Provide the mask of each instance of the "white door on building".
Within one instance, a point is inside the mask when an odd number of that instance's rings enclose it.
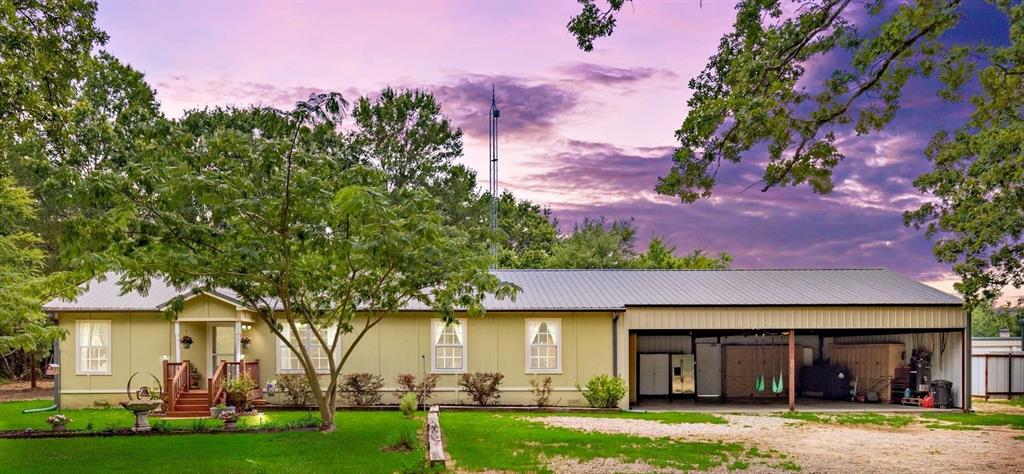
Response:
[[[668,395],[670,387],[670,358],[669,354],[638,354],[638,395]]]
[[[721,396],[722,358],[721,344],[712,343],[705,343],[697,342],[696,347],[696,376],[697,382],[696,387],[698,397],[716,397]]]
[[[234,324],[214,324],[210,326],[211,335],[210,356],[211,360],[211,364],[209,368],[210,376],[215,372],[221,361],[233,362],[236,361],[235,344],[236,340],[235,331],[236,329]]]

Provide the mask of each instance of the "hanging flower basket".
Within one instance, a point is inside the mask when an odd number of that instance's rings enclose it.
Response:
[[[188,349],[191,345],[193,343],[193,339],[190,336],[186,335],[186,336],[181,337],[180,342],[184,348]]]
[[[241,339],[240,337],[240,341],[242,348],[249,348],[249,347],[251,343],[251,339],[248,337],[242,337]]]

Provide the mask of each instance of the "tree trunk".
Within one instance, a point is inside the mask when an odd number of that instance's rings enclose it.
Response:
[[[335,425],[334,421],[335,417],[334,407],[330,405],[328,397],[322,397],[320,404],[319,402],[321,415],[323,423],[321,427],[321,432],[335,432]]]
[[[28,352],[28,361],[30,365],[30,388],[33,389],[37,388],[37,365],[35,359],[35,352]]]

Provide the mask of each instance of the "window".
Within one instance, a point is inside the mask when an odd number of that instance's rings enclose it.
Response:
[[[432,325],[432,368],[435,373],[463,373],[466,369],[466,319],[460,319],[447,325],[443,320],[435,319]]]
[[[556,373],[561,371],[560,328],[560,319],[549,319],[541,320],[527,319],[526,324],[527,343],[526,354],[526,367],[528,373]]]
[[[315,370],[319,373],[326,373],[330,372],[329,353],[322,345],[312,330],[306,324],[295,324],[298,329],[298,334],[292,334],[291,328],[287,325],[282,328],[282,332],[296,348],[299,344],[305,347]],[[278,373],[302,373],[302,366],[300,356],[292,351],[283,341],[277,338],[279,360]],[[334,332],[333,328],[320,329],[322,336],[330,342],[333,337]],[[341,350],[339,345],[336,352]]]
[[[76,324],[77,356],[77,374],[88,374],[111,375],[111,324],[109,320],[104,321],[94,320],[78,320]]]

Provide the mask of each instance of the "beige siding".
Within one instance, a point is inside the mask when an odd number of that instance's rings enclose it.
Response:
[[[62,401],[66,407],[91,406],[96,402],[114,405],[125,398],[125,390],[129,378],[135,372],[148,372],[160,378],[164,356],[173,357],[173,351],[170,321],[159,313],[100,313],[69,313],[60,315],[59,324],[68,332],[60,346]],[[76,351],[78,343],[74,323],[79,320],[109,320],[111,324],[111,375],[76,375],[78,365]],[[155,385],[151,378],[142,374],[134,385]]]
[[[957,307],[886,306],[837,306],[833,307],[670,307],[663,308],[647,307],[628,308],[625,315],[627,329],[684,329],[703,330],[726,329],[874,329],[961,328],[965,325],[964,309]]]

